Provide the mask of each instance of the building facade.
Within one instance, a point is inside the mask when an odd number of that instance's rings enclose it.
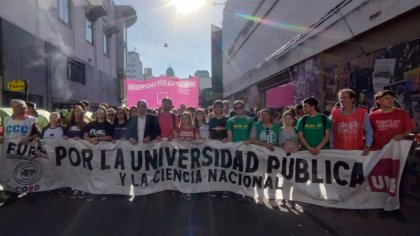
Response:
[[[418,59],[420,55],[420,1],[404,0],[381,1],[345,0],[332,2],[327,0],[321,0],[314,4],[310,1],[289,1],[264,0],[242,5],[240,0],[228,0],[224,11],[223,30],[223,45],[227,52],[223,56],[223,85],[224,97],[231,99],[245,99],[250,107],[266,106],[266,91],[288,83],[294,86],[294,104],[309,96],[317,97],[321,102],[321,110],[328,110],[336,100],[336,94],[339,89],[349,87],[357,91],[360,102],[369,108],[373,105],[373,94],[380,88],[404,87],[405,101],[402,105],[415,117],[417,112],[420,119],[420,111],[418,99],[415,95],[416,87],[416,74],[420,65]],[[381,86],[379,82],[387,81]],[[385,79],[381,77],[386,72]]]
[[[37,103],[39,107],[50,109],[65,107],[79,100],[88,100],[93,104],[104,102],[117,106],[125,95],[121,86],[126,67],[127,43],[127,28],[136,22],[137,17],[134,9],[130,6],[115,5],[111,0],[37,0],[33,1],[17,0],[15,1],[0,1],[0,63],[1,89],[1,105],[8,105],[12,98],[24,98],[23,92],[12,92],[6,87],[9,82],[15,80],[23,80],[29,83],[29,100]]]
[[[137,52],[128,52],[127,59],[127,68],[126,73],[127,79],[140,80],[144,80],[143,69],[143,65],[139,55]]]
[[[212,24],[211,29],[211,63],[212,85],[212,101],[224,98],[223,97],[223,52],[222,33],[222,29]]]
[[[212,81],[212,79],[210,76],[209,72],[206,70],[197,70],[194,75],[199,78],[199,86],[200,92],[199,99],[199,103],[201,107],[208,107],[212,105],[213,101]]]
[[[154,78],[153,77],[153,72],[152,68],[144,68],[144,75],[146,79]]]
[[[171,77],[175,77],[175,73],[172,67],[170,66],[169,66],[166,71],[165,74],[166,76]]]

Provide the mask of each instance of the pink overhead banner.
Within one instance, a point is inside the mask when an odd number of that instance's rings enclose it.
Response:
[[[290,84],[286,84],[281,86],[266,90],[266,99],[267,107],[272,108],[277,108],[289,106],[294,104],[294,94],[295,88],[294,86]]]
[[[199,93],[199,77],[194,77],[186,79],[181,79],[174,77],[161,76],[152,79],[144,80],[126,80],[127,104],[130,107],[136,105],[137,101],[142,99],[148,101],[148,107],[153,108],[161,107],[161,102],[163,98],[167,97],[171,98],[174,106],[179,107],[182,103],[187,106],[198,107]]]

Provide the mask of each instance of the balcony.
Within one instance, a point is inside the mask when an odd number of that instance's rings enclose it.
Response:
[[[113,35],[111,34],[116,34],[120,32],[120,29],[115,25],[104,25],[103,27],[103,31],[106,36],[109,37]]]
[[[108,14],[104,5],[100,3],[103,1],[94,1],[94,3],[95,4],[86,6],[85,11],[85,13],[86,17],[89,21],[94,22],[99,18],[107,15]]]

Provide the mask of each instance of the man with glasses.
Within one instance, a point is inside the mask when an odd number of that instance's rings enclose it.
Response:
[[[137,115],[130,118],[128,122],[127,130],[125,136],[125,137],[131,144],[136,145],[140,139],[144,143],[148,143],[149,141],[154,140],[160,135],[160,130],[158,122],[157,117],[151,114],[147,114],[147,103],[144,99],[137,102]]]
[[[244,102],[241,100],[236,100],[233,105],[236,115],[228,120],[226,125],[227,133],[227,138],[229,142],[242,142],[245,144],[250,144],[250,133],[252,128],[254,124],[254,120],[248,116],[244,115]],[[244,202],[248,202],[246,198],[242,195],[237,196],[237,201]]]

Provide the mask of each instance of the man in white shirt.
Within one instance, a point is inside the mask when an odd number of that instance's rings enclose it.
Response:
[[[137,102],[137,115],[130,118],[128,122],[127,131],[124,137],[133,144],[137,144],[140,140],[144,143],[148,143],[148,142],[157,138],[160,134],[160,130],[158,122],[157,117],[151,114],[147,114],[147,103],[144,99]]]

